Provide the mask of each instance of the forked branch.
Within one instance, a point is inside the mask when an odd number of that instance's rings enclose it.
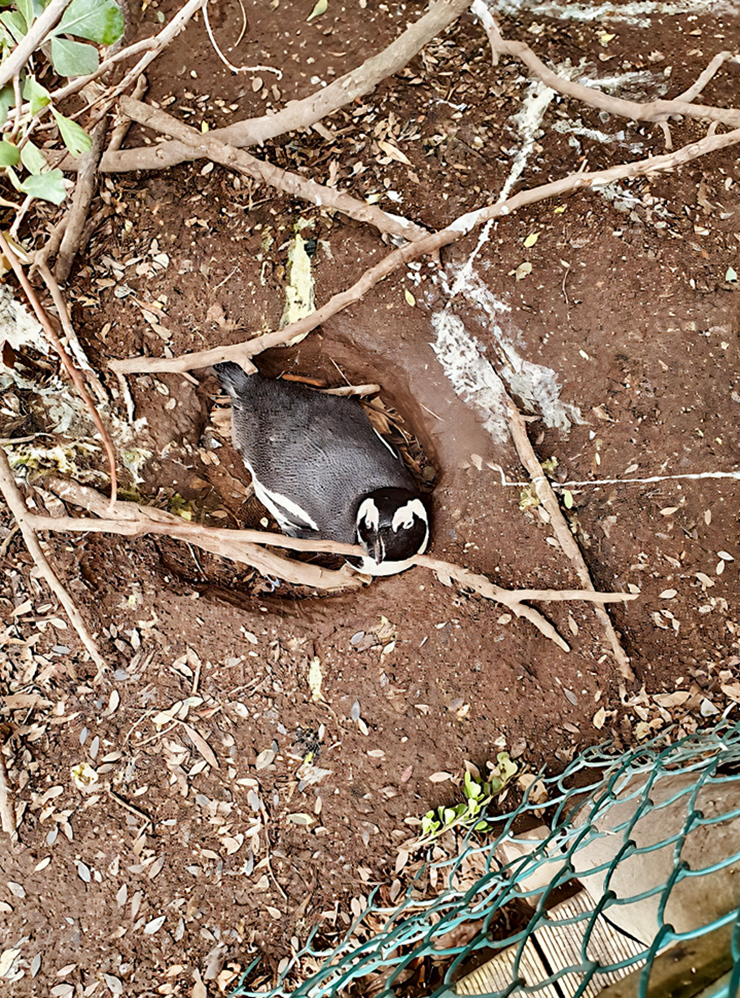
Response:
[[[349,288],[336,294],[313,313],[279,330],[258,336],[236,344],[216,347],[171,358],[155,358],[143,356],[109,362],[110,369],[122,374],[150,372],[183,372],[228,360],[248,366],[252,358],[269,349],[287,344],[296,337],[306,334],[339,312],[358,301],[381,280],[403,265],[419,257],[431,254],[461,238],[490,219],[501,218],[523,207],[550,198],[560,197],[581,189],[602,187],[615,181],[670,170],[713,151],[740,143],[740,128],[727,133],[708,135],[703,139],[672,152],[624,164],[604,170],[571,174],[549,183],[521,191],[502,202],[489,205],[461,216],[444,229],[407,244],[393,251],[368,270]]]

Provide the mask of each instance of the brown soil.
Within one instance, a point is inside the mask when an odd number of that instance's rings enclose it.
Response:
[[[570,522],[599,589],[639,588],[640,599],[609,610],[639,679],[649,695],[623,706],[617,667],[589,605],[554,603],[541,608],[573,646],[567,654],[496,605],[445,587],[421,568],[330,599],[271,586],[248,571],[167,540],[53,536],[48,552],[116,669],[95,688],[75,637],[37,579],[18,536],[7,547],[2,632],[6,762],[14,799],[22,808],[18,843],[0,858],[0,920],[6,949],[19,949],[3,982],[12,994],[84,993],[189,994],[200,974],[213,995],[260,952],[274,965],[318,922],[330,937],[350,920],[353,902],[381,883],[387,900],[398,846],[415,828],[404,820],[459,798],[460,791],[429,776],[492,760],[504,745],[531,769],[561,766],[578,747],[610,734],[630,742],[668,716],[650,695],[686,689],[689,728],[731,678],[737,659],[737,482],[731,478],[574,487]],[[577,481],[732,471],[740,445],[737,282],[726,282],[740,243],[737,151],[731,149],[606,197],[592,192],[541,204],[499,222],[475,261],[476,272],[495,298],[511,307],[498,320],[521,356],[555,371],[563,402],[579,407],[583,422],[564,432],[532,422],[531,438],[541,459],[557,457],[556,481]],[[389,250],[375,231],[277,195],[200,161],[160,174],[107,176],[100,195],[112,211],[71,283],[78,332],[96,369],[104,372],[107,358],[192,350],[278,327],[283,309],[287,242],[300,218],[309,220],[317,303],[349,285]],[[432,315],[449,306],[497,365],[490,317],[467,292],[450,301],[445,288],[477,244],[477,233],[443,253],[443,271],[427,262],[394,275],[297,346],[259,359],[268,374],[288,372],[335,384],[379,382],[384,403],[399,413],[437,471],[433,554],[486,573],[502,586],[573,588],[578,580],[537,511],[522,512],[519,487],[506,487],[485,462],[501,465],[511,481],[524,477],[510,443],[495,443],[473,407],[456,395],[432,349]],[[522,142],[513,119],[527,84],[511,60],[494,68],[480,27],[467,15],[400,75],[324,123],[337,134],[333,143],[313,130],[285,136],[258,154],[345,189],[435,230],[496,195]],[[335,4],[308,25],[309,4],[248,4],[248,32],[229,56],[236,63],[279,66],[285,74],[232,75],[215,55],[198,21],[153,63],[148,98],[199,127],[252,116],[308,93],[388,43],[423,6]],[[211,523],[256,525],[265,512],[244,491],[248,476],[210,418],[217,383],[207,374],[130,378],[148,461],[139,495]],[[636,100],[680,93],[738,33],[738,17],[654,16],[649,28],[522,15],[501,25],[508,37],[527,39],[551,65],[583,63],[597,75],[650,72],[628,91]],[[594,169],[663,150],[661,134],[558,99],[551,105],[519,185],[540,183],[584,165]],[[740,66],[727,63],[706,92],[707,103],[732,104],[738,92]],[[210,15],[219,40],[241,32],[240,5],[225,5]],[[579,119],[581,127],[625,135],[610,145],[555,130],[554,123]],[[69,775],[82,762],[96,768],[100,781],[85,795]],[[139,30],[152,31],[177,5],[149,5]],[[698,122],[673,125],[675,146],[704,134]],[[400,147],[411,166],[388,158],[378,140]],[[318,660],[322,698],[313,696],[308,669]],[[603,730],[591,723],[600,707],[607,709]],[[150,264],[157,252],[169,258],[163,270]],[[155,301],[160,330],[145,318]]]

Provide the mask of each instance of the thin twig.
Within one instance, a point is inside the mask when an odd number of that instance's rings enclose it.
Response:
[[[69,348],[95,390],[99,403],[105,403],[109,400],[106,392],[96,373],[93,369],[76,334],[64,296],[55,277],[45,263],[37,266],[38,274],[44,282],[57,310],[62,327]]]
[[[120,806],[139,818],[148,826],[152,826],[154,821],[142,810],[131,804],[109,787],[107,787],[107,795]]]
[[[83,399],[100,434],[108,459],[111,484],[111,502],[115,501],[117,489],[117,476],[115,460],[115,453],[112,442],[89,393],[82,375],[76,367],[67,353],[37,295],[16,255],[11,248],[0,230],[0,248],[7,258],[33,309],[47,336],[59,355],[64,367]],[[38,269],[47,282],[50,275],[45,265]]]
[[[0,447],[0,489],[20,529],[27,547],[42,576],[63,607],[69,619],[97,667],[97,680],[106,669],[107,665],[76,606],[51,566],[41,548],[35,531],[29,521],[30,514],[16,483],[4,450]]]
[[[655,156],[599,171],[572,174],[549,183],[521,191],[505,200],[464,214],[444,229],[407,244],[393,251],[368,270],[349,288],[336,294],[313,313],[281,329],[235,344],[202,350],[172,358],[154,358],[145,356],[109,361],[109,368],[118,373],[169,372],[183,372],[228,360],[248,366],[252,358],[268,349],[284,345],[296,337],[306,334],[339,312],[360,300],[372,287],[399,267],[418,257],[432,253],[462,238],[474,229],[489,220],[506,216],[523,207],[549,198],[560,197],[580,189],[591,189],[605,186],[617,180],[645,175],[671,169],[711,152],[740,142],[740,127],[731,132],[707,137],[686,145],[672,153]]]
[[[202,6],[205,0],[189,0],[172,19],[156,36],[156,43],[150,50],[146,52],[136,64],[111,91],[106,91],[102,108],[97,111],[97,118],[101,117],[115,103],[116,99],[138,80],[147,67],[187,24]]]
[[[212,46],[219,59],[235,74],[241,74],[249,72],[268,71],[276,74],[278,80],[282,79],[283,74],[281,70],[276,68],[262,65],[254,66],[242,66],[238,67],[231,63],[227,58],[216,41],[212,31],[208,14],[208,0],[205,0],[203,7],[203,18],[207,33]],[[242,5],[242,12],[245,26],[246,25],[246,13]],[[240,36],[239,42],[243,36],[245,28],[244,27]]]
[[[716,54],[701,74],[694,84],[675,99],[692,102],[698,94],[705,88],[725,61],[731,60],[738,61],[737,56],[729,51],[723,51]]]
[[[298,128],[307,127],[371,91],[384,79],[398,72],[430,41],[461,16],[471,0],[436,0],[426,13],[383,51],[318,91],[299,101],[292,101],[277,113],[243,121],[209,133],[218,140],[241,148],[257,144]],[[196,157],[191,148],[177,141],[170,141],[154,147],[143,147],[103,156],[100,166],[101,172],[125,172],[141,169],[162,169]]]
[[[68,221],[69,213],[67,211],[55,224],[50,231],[46,241],[39,249],[34,252],[29,272],[31,277],[38,267],[47,263],[47,261],[57,253],[63,237]]]
[[[525,420],[512,399],[506,394],[509,408],[508,417],[511,435],[520,460],[530,476],[538,498],[549,515],[552,527],[563,552],[571,562],[584,589],[594,590],[588,566],[562,512],[557,498],[528,438]],[[635,681],[629,658],[623,648],[605,608],[597,603],[593,609],[602,626],[621,674],[626,681]]]
[[[106,152],[114,152],[120,149],[132,123],[132,119],[126,115],[115,126],[111,132]],[[142,98],[148,87],[147,77],[142,74],[138,79],[131,97],[137,101]]]
[[[163,111],[127,97],[122,97],[120,103],[122,111],[141,124],[174,137],[196,150],[199,155],[241,172],[291,195],[297,196],[323,208],[339,211],[357,220],[371,224],[380,230],[407,240],[418,239],[428,235],[428,231],[412,222],[393,215],[343,192],[302,177],[253,156],[248,152],[220,142],[209,133],[203,133],[179,121]]]
[[[4,758],[2,751],[2,746],[0,746],[0,826],[4,832],[12,836],[16,831],[16,821],[10,801],[10,788],[7,775]]]

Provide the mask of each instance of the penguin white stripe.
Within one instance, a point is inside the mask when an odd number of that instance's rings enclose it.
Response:
[[[411,500],[395,511],[391,524],[393,531],[397,532],[400,528],[409,529],[413,526],[414,518],[418,517],[422,523],[427,523],[427,517],[426,510],[420,499],[416,498]]]
[[[379,511],[375,501],[371,498],[367,498],[360,504],[355,522],[359,524],[364,519],[369,529],[377,531],[379,528]]]
[[[400,458],[398,453],[388,441],[381,435],[377,429],[373,425],[372,429],[375,434],[381,442],[388,450],[393,456],[397,460],[401,459]]]
[[[242,453],[242,458],[251,476],[255,494],[258,499],[274,517],[282,529],[287,532],[291,527],[300,527],[309,528],[320,534],[319,527],[308,513],[293,501],[279,493],[269,490],[257,479],[251,466]]]

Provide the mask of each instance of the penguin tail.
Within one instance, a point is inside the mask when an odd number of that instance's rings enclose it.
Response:
[[[231,396],[243,394],[247,387],[249,381],[249,377],[239,365],[233,362],[227,362],[218,363],[213,365],[213,369],[217,375],[221,384]]]

